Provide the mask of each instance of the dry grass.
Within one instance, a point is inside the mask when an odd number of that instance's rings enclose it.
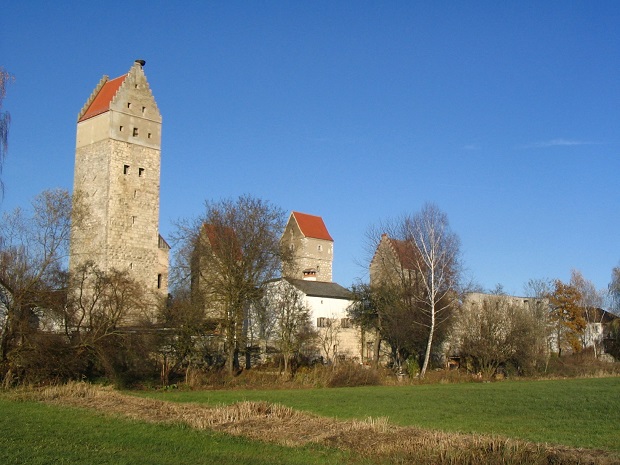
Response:
[[[618,463],[618,457],[603,451],[582,450],[565,447],[554,447],[497,437],[437,432],[391,425],[386,418],[369,418],[365,421],[343,421],[296,411],[285,406],[263,402],[242,402],[229,406],[213,407],[197,404],[182,404],[125,395],[110,388],[96,387],[82,382],[68,385],[31,390],[14,391],[13,396],[20,399],[93,409],[103,413],[156,423],[184,424],[192,428],[212,430],[292,447],[314,444],[354,451],[362,456],[384,463],[475,464],[611,464]]]

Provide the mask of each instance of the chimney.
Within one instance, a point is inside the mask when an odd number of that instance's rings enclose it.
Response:
[[[139,59],[135,60],[135,63],[137,63],[142,67],[144,67],[146,62],[144,62],[146,61],[142,59]]]

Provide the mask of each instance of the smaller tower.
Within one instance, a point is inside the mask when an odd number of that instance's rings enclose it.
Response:
[[[286,267],[282,272],[285,277],[296,279],[302,279],[325,282],[332,282],[333,244],[333,240],[328,231],[322,217],[293,211],[290,216],[281,239],[281,245],[291,250],[294,256],[293,264]]]

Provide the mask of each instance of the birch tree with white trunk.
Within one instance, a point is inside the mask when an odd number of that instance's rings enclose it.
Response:
[[[446,214],[433,204],[427,203],[415,216],[405,219],[404,225],[405,239],[413,244],[417,252],[414,257],[413,262],[424,291],[418,298],[429,318],[428,329],[428,336],[423,364],[419,376],[423,378],[429,366],[431,351],[436,329],[442,319],[448,318],[450,309],[454,307],[457,302],[458,296],[457,290],[460,274],[460,241],[457,235],[452,231]]]

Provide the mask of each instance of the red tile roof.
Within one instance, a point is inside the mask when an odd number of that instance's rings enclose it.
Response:
[[[394,239],[383,233],[381,237],[381,241],[378,245],[371,262],[373,262],[377,259],[381,259],[388,258],[383,254],[390,252],[397,261],[399,266],[406,270],[413,270],[417,268],[416,262],[417,254],[417,250],[414,244],[409,241]],[[385,247],[389,247],[386,251]]]
[[[293,214],[302,233],[307,237],[331,241],[334,242],[328,231],[321,217],[298,212],[293,211],[292,214]]]
[[[417,250],[411,241],[407,241],[399,240],[391,238],[386,235],[385,237],[389,240],[392,247],[401,266],[405,269],[416,269],[416,260]]]
[[[83,121],[103,113],[109,110],[111,101],[120,87],[127,75],[124,75],[106,82],[103,86],[79,121]]]
[[[234,254],[234,258],[238,260],[242,258],[242,252],[236,235],[232,227],[221,225],[217,226],[212,224],[203,223],[203,229],[209,242],[211,249],[216,256],[222,258],[226,257],[230,253]]]

